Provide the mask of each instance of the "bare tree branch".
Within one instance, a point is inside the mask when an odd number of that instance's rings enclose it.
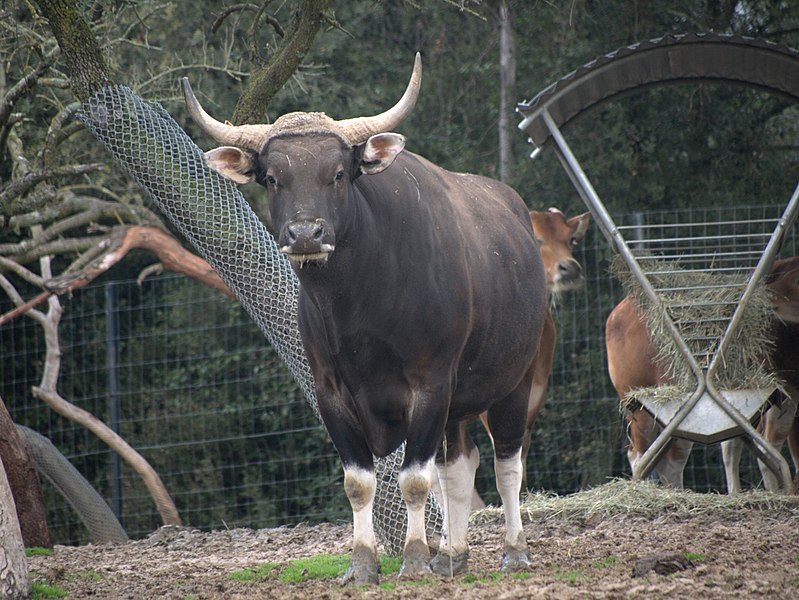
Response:
[[[215,34],[219,29],[227,18],[234,13],[247,11],[259,14],[265,10],[265,5],[260,7],[253,4],[236,4],[225,9],[215,20],[211,28],[211,32]],[[279,37],[284,37],[285,32],[279,21],[271,15],[264,15],[262,18],[273,28]],[[261,20],[258,17],[254,22],[253,27]]]
[[[155,254],[167,270],[184,274],[205,284],[231,297],[235,297],[233,293],[208,263],[204,260],[188,251],[173,236],[160,229],[146,226],[118,227],[102,244],[105,252],[80,272],[62,276],[48,280],[44,285],[49,291],[60,294],[76,289],[87,284],[119,262],[133,249],[145,249]]]
[[[91,164],[66,165],[27,174],[25,177],[10,182],[0,194],[0,203],[6,203],[25,194],[38,184],[44,181],[48,181],[52,179],[63,177],[80,175],[104,170],[108,167],[101,163],[95,163]]]
[[[56,412],[91,431],[124,459],[142,479],[152,497],[164,524],[181,525],[181,520],[174,504],[159,476],[147,461],[120,436],[98,418],[64,399],[56,390],[60,369],[61,356],[58,329],[62,312],[62,308],[58,296],[52,295],[48,300],[48,310],[46,314],[36,310],[29,310],[28,314],[42,326],[46,343],[45,364],[40,385],[32,388],[33,395],[47,404]],[[49,257],[44,257],[41,262],[42,274],[44,278],[51,278],[50,261]]]
[[[234,294],[208,263],[204,260],[188,251],[170,234],[156,227],[145,226],[117,227],[107,238],[93,246],[92,250],[100,250],[99,254],[84,268],[77,272],[66,272],[60,276],[45,281],[16,263],[0,256],[0,266],[15,270],[24,269],[27,281],[34,277],[46,291],[25,302],[19,295],[8,280],[0,274],[0,286],[18,306],[0,316],[0,326],[10,321],[43,302],[53,294],[61,294],[71,292],[86,285],[124,259],[131,250],[136,248],[148,250],[155,254],[160,261],[157,266],[192,278],[230,297],[235,298]],[[139,279],[139,284],[146,274],[143,273]]]
[[[0,104],[0,125],[5,126],[12,112],[17,101],[30,91],[37,83],[40,79],[41,75],[49,69],[58,56],[57,49],[52,51],[29,73],[9,89],[3,98]]]

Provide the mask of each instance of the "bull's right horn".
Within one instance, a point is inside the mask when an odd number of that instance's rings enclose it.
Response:
[[[220,143],[259,152],[265,142],[271,128],[270,124],[232,126],[216,120],[206,113],[196,98],[187,77],[183,77],[182,84],[185,101],[190,115],[194,122],[208,135]]]
[[[405,92],[396,105],[383,113],[368,117],[360,117],[337,121],[342,132],[349,143],[355,145],[366,141],[369,137],[378,133],[388,132],[403,122],[411,113],[418,97],[421,83],[422,68],[420,54],[417,52],[411,77]]]

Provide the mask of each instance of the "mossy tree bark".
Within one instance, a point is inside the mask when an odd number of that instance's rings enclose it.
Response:
[[[17,432],[16,427],[1,398],[0,401],[0,453],[15,503],[24,545],[28,547],[52,547],[52,542],[46,518],[41,488],[36,470],[30,458],[26,445]]]
[[[102,52],[89,25],[79,12],[79,4],[65,0],[35,0],[41,14],[47,18],[54,36],[60,47],[69,72],[73,93],[82,102],[104,87],[112,83]]]
[[[8,599],[29,598],[31,593],[31,585],[24,553],[24,545],[12,495],[2,459],[0,457],[0,598]]]
[[[253,66],[250,80],[235,109],[231,120],[234,125],[264,122],[264,115],[273,97],[296,71],[303,59],[310,50],[325,18],[325,12],[331,4],[333,0],[301,0],[295,11],[291,23],[286,29],[282,44],[265,66]]]

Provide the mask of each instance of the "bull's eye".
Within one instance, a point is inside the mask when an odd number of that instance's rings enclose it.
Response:
[[[265,179],[266,183],[271,186],[275,186],[277,182],[273,175],[269,174],[268,173],[265,177]]]
[[[335,183],[341,182],[344,178],[345,174],[343,170],[339,170],[336,174],[334,178]]]

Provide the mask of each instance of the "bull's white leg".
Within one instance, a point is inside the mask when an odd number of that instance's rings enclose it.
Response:
[[[476,447],[473,447],[468,455],[462,455],[445,465],[438,466],[438,473],[442,491],[443,533],[439,551],[440,558],[434,562],[434,570],[445,575],[455,575],[465,570],[468,557],[467,532],[476,470],[479,465],[479,453]]]
[[[505,546],[501,566],[502,570],[512,570],[523,569],[531,565],[527,552],[527,543],[521,519],[519,494],[521,489],[522,475],[522,468],[520,450],[511,457],[506,459],[495,459],[494,463],[496,476],[497,488],[502,500],[504,509],[506,526]]]
[[[398,483],[407,507],[407,530],[400,575],[412,575],[430,572],[430,555],[426,539],[425,516],[425,505],[432,485],[434,460],[432,459],[421,465],[412,465],[401,470],[398,477]]]
[[[344,581],[352,581],[356,583],[378,583],[379,565],[376,540],[374,532],[372,515],[376,489],[376,477],[374,471],[356,467],[352,467],[344,469],[344,487],[353,511],[353,545],[351,563],[344,577]]]
[[[743,444],[742,438],[738,437],[721,442],[721,448],[726,480],[728,494],[733,495],[741,492],[740,473],[740,460]]]

